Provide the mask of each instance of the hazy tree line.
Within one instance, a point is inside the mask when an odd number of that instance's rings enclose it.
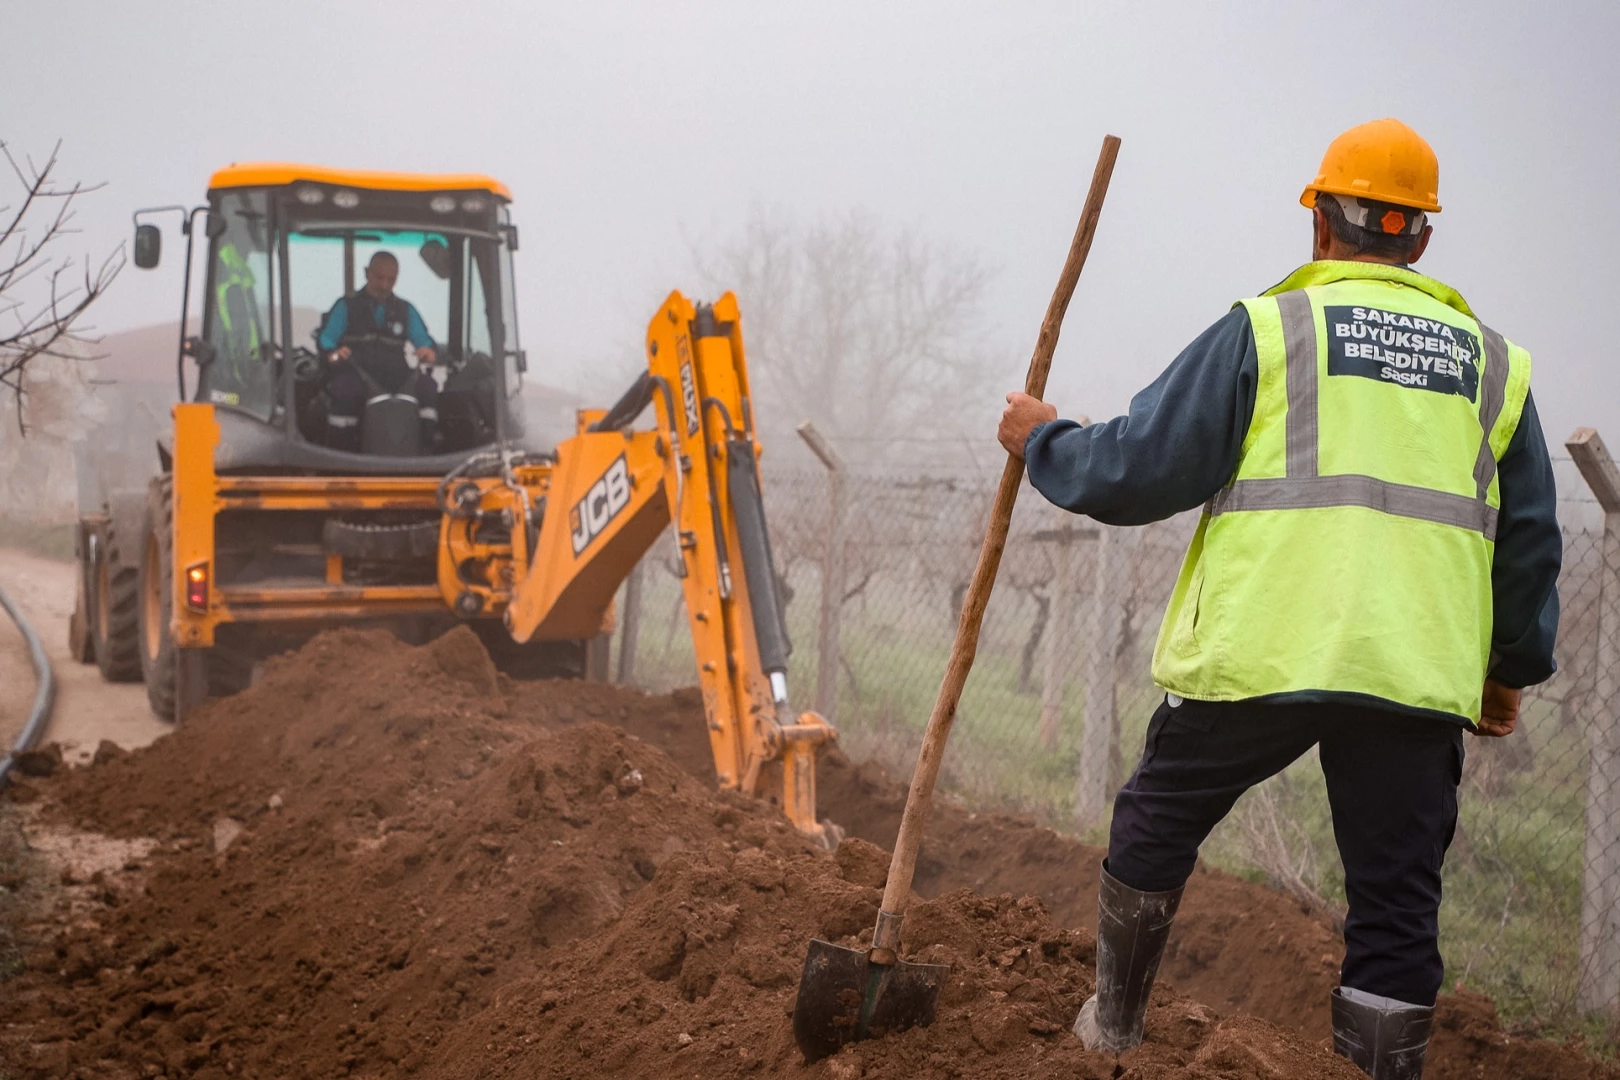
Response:
[[[757,417],[771,445],[797,447],[790,430],[809,419],[857,464],[898,466],[921,457],[942,463],[972,459],[971,446],[983,452],[1007,373],[1016,366],[989,341],[986,301],[990,273],[974,255],[928,237],[912,225],[893,225],[862,211],[806,220],[784,211],[755,210],[732,235],[692,253],[701,292],[711,296],[732,289],[741,299]],[[39,164],[0,141],[5,170],[0,177],[0,398],[13,405],[19,431],[27,427],[28,368],[43,357],[78,362],[93,353],[87,314],[125,265],[123,245],[101,258],[71,250],[76,202],[100,187],[59,178],[59,145]]]
[[[699,273],[710,294],[734,290],[741,301],[750,375],[761,429],[772,445],[795,442],[791,428],[808,418],[857,465],[899,464],[924,454],[935,460],[958,458],[964,445],[987,440],[997,411],[999,383],[1011,365],[989,342],[985,306],[989,273],[974,255],[926,237],[916,227],[891,225],[860,211],[805,222],[783,212],[755,211],[737,232],[711,249],[693,252]]]

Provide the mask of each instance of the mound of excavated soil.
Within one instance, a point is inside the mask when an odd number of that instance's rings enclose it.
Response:
[[[1222,1011],[1248,1013],[1325,1040],[1329,1036],[1328,995],[1336,985],[1343,945],[1335,926],[1288,896],[1203,867],[1189,882],[1161,971],[1178,989]],[[1002,815],[976,814],[946,802],[934,806],[917,870],[916,889],[925,896],[963,885],[985,894],[1008,893],[1039,896],[1060,925],[1095,929],[1098,880],[1103,851],[1028,821]],[[889,848],[897,835],[907,787],[873,763],[855,766],[836,753],[823,764],[818,799],[852,833]]]
[[[882,877],[868,875],[862,860],[838,861],[771,837],[762,849],[721,841],[669,860],[610,930],[571,949],[550,971],[500,990],[493,1006],[445,1041],[444,1076],[459,1079],[513,1076],[660,1078],[693,1075],[717,1080],[803,1071],[817,1077],[1114,1077],[1117,1065],[1156,1077],[1359,1077],[1359,1071],[1298,1037],[1253,1019],[1221,1020],[1210,1009],[1162,991],[1150,1012],[1146,1044],[1121,1058],[1085,1052],[1067,1028],[1093,984],[1094,939],[1088,931],[1057,929],[1036,898],[984,897],[962,888],[916,906],[907,917],[903,946],[918,961],[951,965],[934,1025],[850,1048],[804,1071],[788,1025],[808,933],[859,948],[877,914]]]
[[[97,753],[95,767],[25,781],[17,796],[33,802],[31,828],[69,827],[157,845],[73,887],[95,902],[62,904],[29,930],[42,942],[0,997],[0,1075],[31,1077],[627,1076],[926,1076],[1355,1077],[1325,1051],[1326,1002],[1339,952],[1333,928],[1282,896],[1214,872],[1194,876],[1149,1020],[1149,1043],[1120,1060],[1084,1053],[1065,1029],[1091,985],[1097,851],[1024,821],[938,806],[916,883],[926,897],[907,919],[907,949],[953,970],[935,1026],[855,1048],[806,1071],[792,1045],[788,1014],[810,936],[857,944],[875,917],[887,856],[851,840],[833,857],[811,849],[764,804],[715,791],[697,695],[654,697],[586,683],[508,683],[466,630],[414,649],[378,632],[341,631],[270,664],[259,686],[206,708],[187,726],[142,751]],[[1507,1038],[1484,998],[1445,998],[1430,1076],[1614,1078],[1570,1049]],[[892,843],[905,788],[880,770],[830,754],[821,773],[821,805],[857,838]]]

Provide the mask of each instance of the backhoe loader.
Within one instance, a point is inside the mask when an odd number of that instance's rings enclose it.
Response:
[[[823,717],[789,707],[787,639],[761,494],[755,431],[737,300],[729,293],[706,305],[672,292],[648,325],[644,372],[611,408],[579,410],[574,432],[550,444],[527,429],[517,393],[527,365],[519,342],[511,266],[518,239],[507,188],[489,177],[356,172],[287,164],[232,165],[212,176],[205,206],[138,212],[134,261],[145,269],[159,263],[162,237],[151,215],[177,211],[187,247],[177,374],[179,401],[156,449],[156,473],[145,490],[95,492],[79,524],[81,660],[95,659],[109,679],[143,679],[158,714],[181,721],[208,695],[242,687],[258,661],[332,625],[385,624],[412,640],[469,622],[501,665],[519,676],[588,675],[599,667],[616,589],[659,537],[672,533],[717,775],[722,786],[774,798],[797,829],[828,844],[835,832],[815,816],[815,754],[836,735]],[[361,291],[356,271],[381,250],[399,266],[396,290],[433,340],[436,408],[419,408],[424,392],[370,382],[359,434],[333,429],[333,375],[354,358],[333,347],[332,314]],[[207,243],[200,335],[185,337],[197,222]],[[410,355],[410,332],[378,323]]]

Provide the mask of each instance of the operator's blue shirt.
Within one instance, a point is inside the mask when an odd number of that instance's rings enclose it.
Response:
[[[337,348],[348,328],[349,307],[347,298],[340,298],[328,312],[318,337],[318,344],[323,351],[328,352]],[[406,337],[416,349],[434,348],[434,343],[414,305],[398,297],[407,310]],[[386,306],[363,292],[358,295],[363,299],[372,301],[374,325],[375,329],[383,329],[386,312]]]
[[[1254,408],[1259,374],[1258,357],[1247,310],[1240,305],[1194,340],[1158,379],[1134,397],[1127,415],[1086,427],[1065,418],[1036,426],[1026,442],[1025,455],[1031,484],[1054,504],[1111,525],[1142,525],[1200,506],[1227,484],[1236,472]],[[1522,688],[1548,679],[1556,669],[1553,650],[1560,613],[1556,586],[1562,555],[1562,535],[1556,519],[1556,493],[1551,462],[1533,399],[1528,396],[1519,423],[1499,466],[1500,507],[1492,573],[1494,620],[1491,677],[1506,686]]]

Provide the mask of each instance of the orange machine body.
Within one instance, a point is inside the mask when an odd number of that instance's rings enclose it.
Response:
[[[754,603],[736,554],[743,548],[730,486],[725,481],[727,444],[742,440],[757,454],[737,301],[729,292],[702,313],[706,331],[698,334],[699,309],[678,292],[670,295],[649,325],[646,347],[653,411],[652,429],[595,430],[604,410],[582,410],[577,433],[557,446],[553,461],[516,461],[490,475],[464,478],[218,475],[213,465],[220,431],[211,404],[174,406],[172,636],[180,649],[207,649],[221,624],[242,622],[325,625],[396,616],[453,612],[467,620],[501,620],[514,642],[589,639],[612,629],[614,594],[633,568],[668,529],[675,541],[709,735],[720,784],[755,793],[780,771],[781,806],[799,830],[829,841],[815,807],[814,766],[816,749],[836,734],[818,714],[789,714],[761,665]],[[218,515],[230,511],[440,511],[435,584],[369,585],[347,583],[341,556],[328,555],[325,580],[217,586],[214,527]]]

